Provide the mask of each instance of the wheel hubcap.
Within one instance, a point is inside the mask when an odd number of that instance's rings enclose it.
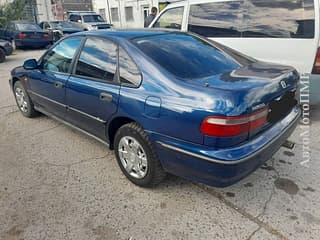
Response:
[[[19,107],[21,111],[26,112],[28,111],[28,103],[27,103],[25,95],[22,89],[18,87],[17,87],[15,91],[16,101],[17,99],[18,107]]]
[[[140,179],[144,177],[146,175],[148,167],[147,164],[147,157],[144,150],[137,140],[132,137],[126,136],[121,138],[119,143],[118,150],[120,159],[123,166],[127,173],[133,177]]]

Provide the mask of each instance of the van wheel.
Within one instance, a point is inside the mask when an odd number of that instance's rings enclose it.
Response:
[[[0,48],[0,63],[4,62],[6,57],[5,51],[4,50]]]
[[[14,85],[14,93],[17,105],[21,113],[26,117],[30,118],[34,117],[38,115],[38,113],[34,108],[34,106],[31,100],[20,81],[16,81]]]
[[[115,148],[115,154],[119,165],[121,169],[124,174],[130,181],[139,186],[144,187],[153,187],[160,183],[166,176],[166,172],[164,171],[158,158],[152,143],[147,135],[143,129],[136,123],[132,122],[124,125],[118,130],[115,136],[114,144]]]

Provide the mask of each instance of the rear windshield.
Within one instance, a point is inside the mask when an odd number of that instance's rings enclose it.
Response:
[[[180,78],[189,79],[202,78],[218,74],[238,68],[241,65],[235,60],[211,44],[195,36],[181,33],[169,33],[171,34],[156,35],[140,38],[133,39],[132,42],[145,54],[165,69]]]
[[[16,25],[18,30],[23,31],[29,30],[38,31],[42,31],[42,30],[38,25],[31,23],[17,23]]]

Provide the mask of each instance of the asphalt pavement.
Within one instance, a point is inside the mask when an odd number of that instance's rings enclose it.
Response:
[[[29,119],[22,116],[19,112],[8,84],[11,69],[29,58],[37,58],[43,53],[42,49],[31,51],[17,51],[0,65],[0,239],[9,240],[42,240],[46,239],[59,240],[68,239],[83,240],[94,239],[98,240],[127,239],[133,240],[152,239],[198,239],[232,240],[305,239],[320,239],[320,108],[312,108],[311,113],[310,137],[305,135],[306,128],[300,125],[289,139],[297,144],[292,150],[282,148],[264,165],[248,177],[233,186],[221,189],[210,187],[172,176],[155,189],[145,189],[137,187],[127,180],[118,167],[114,154],[99,142],[57,122],[45,116]],[[311,160],[306,162],[304,157],[309,146],[311,150]]]

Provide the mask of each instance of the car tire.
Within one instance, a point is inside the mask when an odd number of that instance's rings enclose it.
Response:
[[[5,51],[1,48],[0,49],[0,63],[4,62],[6,57]]]
[[[31,118],[36,116],[39,114],[34,108],[34,106],[32,102],[25,89],[20,81],[16,81],[18,82],[15,82],[13,90],[14,90],[14,94],[17,105],[21,113],[26,117]]]
[[[166,177],[166,173],[162,167],[155,150],[153,144],[146,133],[139,124],[133,122],[124,125],[119,128],[115,136],[114,143],[114,149],[117,160],[121,170],[128,179],[135,184],[142,187],[153,187],[159,184]]]

